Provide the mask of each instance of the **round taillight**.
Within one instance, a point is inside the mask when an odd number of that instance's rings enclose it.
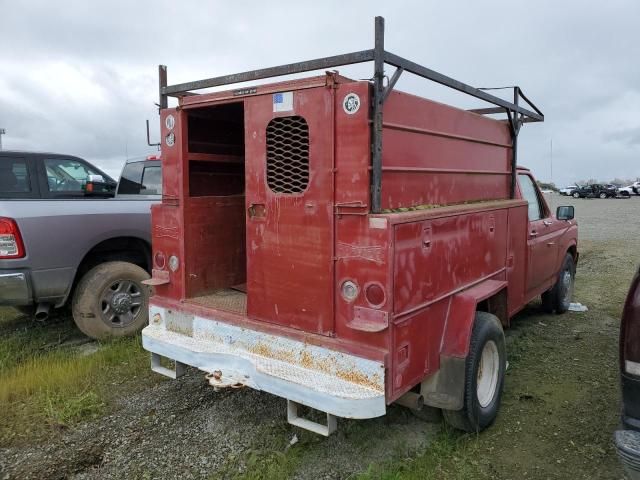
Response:
[[[157,269],[164,269],[166,265],[166,258],[163,252],[156,252],[154,256],[154,264]]]
[[[341,288],[341,293],[344,299],[349,302],[355,300],[359,293],[359,289],[356,283],[350,280],[346,280],[348,281],[343,282]]]
[[[373,283],[368,285],[365,289],[365,296],[368,302],[373,306],[380,306],[384,303],[386,298],[384,289],[381,285],[376,283]]]

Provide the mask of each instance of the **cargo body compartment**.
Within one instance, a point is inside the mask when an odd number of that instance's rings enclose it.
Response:
[[[527,201],[522,199],[516,181],[514,137],[511,124],[391,89],[381,94],[379,82],[349,80],[336,73],[215,93],[183,94],[201,83],[166,88],[166,72],[161,69],[161,124],[164,202],[153,207],[153,296],[150,302],[150,325],[143,330],[143,346],[153,354],[153,369],[177,378],[188,364],[206,372],[211,385],[217,388],[248,386],[287,398],[289,422],[328,436],[336,428],[336,417],[369,418],[384,415],[387,405],[411,395],[432,406],[454,410],[460,408],[459,375],[467,355],[475,309],[492,313],[507,327],[510,317],[552,284],[550,274],[537,290],[528,289]],[[202,87],[220,85],[270,75],[260,71],[203,81]],[[327,413],[327,424],[319,424],[298,416],[299,404]],[[538,115],[509,102],[509,115]],[[169,109],[165,97],[175,91],[180,105]],[[160,365],[161,356],[177,362],[174,372]],[[313,70],[314,62],[300,64],[299,71]],[[354,61],[370,53],[355,53]],[[292,73],[292,63],[281,74]]]

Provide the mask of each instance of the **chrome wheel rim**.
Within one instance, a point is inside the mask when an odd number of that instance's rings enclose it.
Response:
[[[484,346],[481,354],[477,372],[477,399],[481,407],[485,408],[490,405],[494,398],[496,393],[498,383],[500,364],[500,357],[497,345],[493,340],[489,340]]]
[[[142,286],[136,282],[128,280],[117,280],[104,290],[101,296],[100,304],[102,320],[110,327],[114,327],[118,328],[125,327],[133,323],[139,315],[142,309],[143,301],[143,294]]]
[[[562,274],[561,280],[562,290],[563,288],[562,295],[562,299],[563,305],[567,307],[572,299],[573,289],[573,280],[572,273],[570,268],[566,268]]]

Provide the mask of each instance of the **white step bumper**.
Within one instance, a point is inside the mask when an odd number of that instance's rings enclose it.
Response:
[[[280,336],[273,335],[151,305],[150,310],[150,325],[142,331],[143,348],[153,353],[199,369],[209,373],[211,385],[230,386],[239,384],[267,392],[339,417],[360,419],[377,417],[385,414],[384,365],[378,362]]]

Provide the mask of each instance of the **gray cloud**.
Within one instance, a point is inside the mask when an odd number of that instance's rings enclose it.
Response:
[[[154,151],[145,144],[144,120],[150,118],[156,133],[157,63],[168,64],[170,84],[179,82],[371,47],[374,15],[386,16],[388,49],[478,87],[519,84],[547,116],[544,124],[526,125],[520,139],[520,160],[545,180],[551,177],[551,144],[553,140],[553,180],[561,184],[588,177],[603,178],[640,176],[640,120],[636,113],[640,107],[640,49],[635,34],[640,13],[640,3],[633,0],[612,0],[597,9],[579,1],[508,2],[504,0],[441,2],[327,1],[315,4],[291,1],[234,3],[199,0],[188,2],[153,1],[55,2],[41,1],[13,2],[0,0],[0,44],[4,46],[0,61],[0,127],[6,127],[5,148],[65,151],[85,157],[115,174],[126,157]],[[464,107],[478,106],[477,102],[406,74],[399,82],[398,88]],[[371,65],[342,69],[343,73],[356,79],[371,76]]]

